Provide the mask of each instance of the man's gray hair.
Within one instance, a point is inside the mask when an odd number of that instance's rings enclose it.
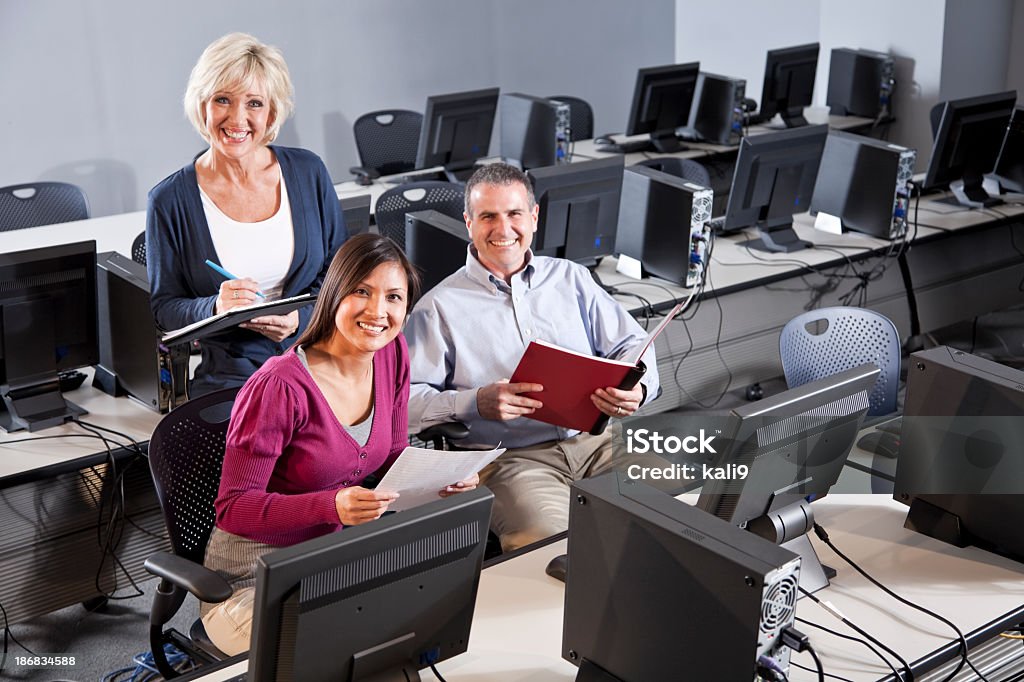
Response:
[[[484,165],[474,172],[465,185],[465,213],[472,217],[470,201],[473,189],[478,185],[510,186],[517,183],[523,185],[527,194],[529,211],[532,211],[536,203],[530,180],[524,172],[508,164],[499,162]]]

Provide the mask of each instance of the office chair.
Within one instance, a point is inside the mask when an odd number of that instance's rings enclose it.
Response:
[[[194,621],[187,638],[172,628],[165,632],[163,628],[179,609],[188,592],[206,603],[221,603],[231,596],[233,590],[223,577],[202,565],[207,544],[215,522],[214,503],[218,490],[224,453],[230,408],[238,391],[238,387],[221,390],[195,398],[167,414],[156,427],[149,445],[150,468],[173,551],[154,554],[145,560],[145,569],[161,579],[151,608],[150,623],[150,645],[158,671],[167,679],[178,676],[168,663],[163,646],[167,641],[193,656],[194,661],[209,662],[226,658],[208,638],[201,620]]]
[[[432,209],[458,220],[463,221],[464,205],[464,190],[461,185],[440,181],[422,181],[403,184],[385,191],[377,200],[374,213],[379,234],[390,238],[405,250],[405,213]]]
[[[133,241],[131,251],[131,257],[134,262],[144,265],[148,264],[147,263],[146,234],[143,230]]]
[[[38,226],[86,219],[90,217],[88,201],[82,189],[73,184],[57,182],[38,182],[9,186],[0,188],[0,231],[14,230]]]
[[[548,99],[555,100],[568,104],[570,108],[570,141],[584,140],[593,138],[594,122],[593,110],[590,104],[581,98],[570,96],[549,96]]]
[[[704,166],[698,162],[691,159],[685,159],[672,157],[649,158],[639,162],[634,166],[646,166],[683,179],[687,181],[707,188],[711,186],[710,174]]]
[[[895,326],[887,317],[870,310],[852,307],[829,307],[804,313],[788,321],[780,334],[780,354],[787,386],[791,388],[870,362],[875,363],[882,372],[869,395],[869,416],[889,414],[896,411],[899,382],[901,352],[899,335]]]
[[[395,109],[370,112],[359,117],[353,125],[354,134],[361,165],[348,169],[357,176],[358,184],[366,184],[382,175],[390,175],[414,170],[423,116],[419,112]]]

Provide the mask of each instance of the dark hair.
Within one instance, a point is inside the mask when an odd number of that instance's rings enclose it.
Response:
[[[296,347],[315,344],[331,338],[336,331],[335,314],[343,299],[355,291],[358,287],[378,266],[388,263],[398,264],[406,273],[408,285],[406,314],[410,311],[419,295],[420,277],[398,245],[390,239],[377,234],[367,233],[348,238],[334,256],[325,277],[307,327],[295,343]]]
[[[536,202],[530,180],[524,172],[506,163],[499,162],[483,165],[472,174],[465,187],[464,209],[466,214],[472,217],[472,213],[470,209],[471,193],[476,186],[481,184],[501,186],[507,186],[515,184],[522,184],[527,194],[528,209],[532,210]]]

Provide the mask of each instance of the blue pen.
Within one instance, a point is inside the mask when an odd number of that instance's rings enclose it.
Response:
[[[209,267],[226,278],[232,280],[240,278],[232,274],[217,264],[208,259],[204,261]],[[255,293],[261,298],[266,298],[262,292],[258,291]]]

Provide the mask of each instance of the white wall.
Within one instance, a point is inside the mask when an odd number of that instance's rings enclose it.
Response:
[[[599,131],[622,129],[637,67],[672,61],[674,40],[674,0],[644,0],[641,13],[620,0],[521,0],[515,4],[494,0],[230,0],[157,3],[132,0],[0,0],[0,89],[5,95],[0,121],[0,186],[43,179],[77,182],[88,190],[95,215],[142,209],[148,188],[192,158],[204,145],[182,115],[181,97],[191,68],[206,44],[229,31],[245,31],[283,49],[296,89],[296,113],[281,132],[280,143],[305,146],[323,156],[336,182],[349,178],[347,168],[358,163],[350,126],[358,115],[380,107],[422,110],[427,95],[491,86],[537,94],[579,95],[592,102]]]

